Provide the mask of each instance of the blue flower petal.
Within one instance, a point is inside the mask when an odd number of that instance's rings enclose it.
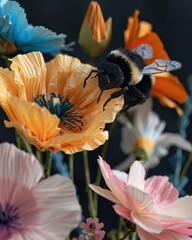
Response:
[[[0,7],[4,5],[6,3],[7,3],[8,0],[0,0]]]
[[[23,8],[21,7],[20,7],[19,3],[18,3],[14,1],[8,1],[7,3],[0,8],[0,16],[9,16],[10,20],[10,24],[12,24],[13,32],[12,30],[12,35],[11,39],[14,43],[16,39],[17,39],[20,34],[20,33],[24,31],[28,25],[28,24],[25,12]]]
[[[51,152],[52,162],[52,166],[54,173],[58,173],[63,176],[68,177],[69,177],[69,171],[68,166],[64,161],[64,153],[60,152],[53,152],[52,154]]]
[[[57,35],[57,34],[50,30],[42,26],[33,27],[32,25],[28,25],[28,27],[20,34],[19,39],[19,41],[17,38],[17,45],[20,50],[21,48],[23,52],[36,51],[41,51],[42,53],[46,53],[48,52],[54,56],[55,55],[59,53],[61,53],[65,46],[64,41],[66,37],[66,35],[62,34]]]
[[[0,15],[0,38],[4,40],[8,40],[12,41],[12,25],[9,20],[9,16],[1,17]]]
[[[62,34],[57,35],[56,33],[42,26],[37,26],[35,27],[29,24],[28,23],[24,9],[15,1],[3,1],[7,3],[3,5],[0,4],[0,38],[4,40],[8,40],[15,44],[16,47],[22,52],[40,51],[43,53],[49,53],[54,56],[59,53],[60,53],[64,50],[71,50],[72,43],[65,45],[65,41],[66,35]]]

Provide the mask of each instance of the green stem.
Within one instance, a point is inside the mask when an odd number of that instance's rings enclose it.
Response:
[[[21,137],[20,139],[19,135],[17,131],[15,131],[16,143],[17,146],[20,150],[21,148]]]
[[[117,233],[117,239],[121,238],[120,237],[121,231],[122,231],[123,221],[124,221],[122,217],[119,217],[119,221]]]
[[[74,156],[75,155],[71,154],[69,156],[69,171],[71,180],[74,182]]]
[[[45,178],[48,178],[51,174],[52,161],[51,154],[49,150],[47,150],[46,153],[46,161],[44,167],[44,174]]]
[[[96,213],[93,199],[93,193],[91,189],[89,188],[90,180],[90,172],[89,168],[88,155],[87,151],[83,151],[84,163],[85,176],[86,182],[86,189],[88,196],[88,207],[89,213],[91,217],[96,217]]]
[[[133,232],[131,236],[131,240],[136,240],[137,239],[137,235],[136,232]]]
[[[192,153],[190,153],[188,158],[183,167],[182,171],[180,175],[180,180],[185,176],[189,168],[192,163]]]
[[[39,161],[42,165],[43,164],[42,153],[39,149],[36,148],[35,153],[36,157]]]
[[[105,159],[107,153],[109,142],[109,140],[107,140],[103,146],[101,154],[102,159],[106,160]],[[101,171],[99,166],[98,168],[96,178],[95,184],[98,186],[100,185],[101,181]],[[93,195],[94,199],[94,202],[96,214],[97,217],[98,209],[98,195],[95,191]],[[109,131],[109,139],[112,135],[113,130],[115,127],[117,122],[116,118],[112,124],[111,122],[111,124],[108,131]]]
[[[19,145],[18,147],[21,149],[22,149],[31,154],[33,154],[33,151],[31,145],[24,139],[26,138],[23,138],[16,130],[16,140]]]

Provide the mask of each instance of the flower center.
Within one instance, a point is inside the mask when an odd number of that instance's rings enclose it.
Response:
[[[10,226],[14,223],[14,225],[19,224],[17,221],[20,217],[20,214],[17,207],[15,207],[15,206],[8,203],[7,202],[5,209],[3,209],[1,203],[0,206],[0,231],[2,231],[5,227]]]
[[[17,52],[17,48],[16,47],[13,43],[9,41],[5,41],[2,39],[0,39],[0,53],[7,55],[9,55],[13,54]]]
[[[154,150],[155,144],[155,142],[150,139],[143,136],[139,136],[135,141],[133,145],[133,151],[137,159],[138,157],[139,159],[144,161],[148,160],[151,156]]]
[[[89,227],[91,228],[89,229],[95,230],[96,229],[96,225],[94,223],[90,223]]]
[[[70,103],[68,99],[60,96],[61,95],[56,96],[53,92],[51,95],[50,93],[50,98],[48,101],[45,99],[45,95],[41,95],[37,97],[34,98],[34,100],[38,105],[42,107],[46,107],[52,114],[56,114],[62,124],[68,127],[68,130],[71,130],[78,127],[81,131],[83,124],[81,120],[82,118],[82,114],[79,110],[81,109],[71,110],[74,106],[74,104]]]

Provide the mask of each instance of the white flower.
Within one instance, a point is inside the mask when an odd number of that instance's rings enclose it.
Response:
[[[152,111],[152,102],[150,98],[143,104],[137,107],[133,114],[133,119],[132,123],[128,122],[128,121],[125,117],[121,116],[120,121],[124,126],[122,128],[122,138],[120,144],[120,146],[123,152],[129,156],[115,168],[123,171],[127,170],[132,163],[135,159],[139,159],[143,161],[144,165],[147,169],[155,167],[159,164],[160,159],[168,154],[168,148],[173,145],[181,148],[187,151],[192,152],[192,144],[186,140],[178,134],[172,133],[163,133],[166,125],[165,121],[161,121],[157,114]]]

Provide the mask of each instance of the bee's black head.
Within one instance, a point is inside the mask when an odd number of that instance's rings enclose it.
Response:
[[[136,53],[122,48],[120,48],[115,50],[114,50],[108,55],[106,60],[109,62],[114,63],[116,63],[121,69],[125,78],[124,86],[125,85],[132,84],[134,85],[138,83],[139,83],[143,76],[142,71],[145,66],[145,65],[144,61],[142,57]]]

